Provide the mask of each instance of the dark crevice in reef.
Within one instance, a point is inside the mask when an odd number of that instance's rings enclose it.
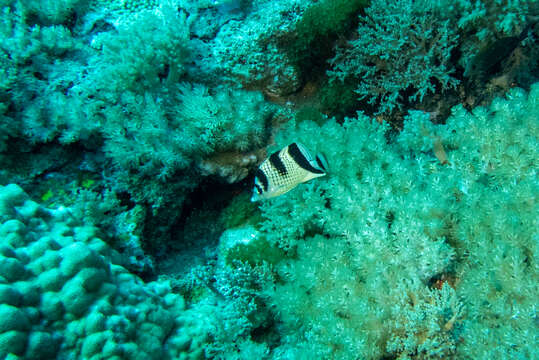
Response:
[[[2,172],[0,175],[0,183],[5,184],[11,182],[15,182],[25,189],[32,197],[41,198],[42,182],[46,179],[50,179],[57,178],[59,182],[76,177],[80,172],[78,167],[82,160],[81,154],[86,150],[77,143],[66,145],[62,145],[57,141],[32,145],[25,141],[11,138],[7,140],[7,147],[8,151],[4,152],[1,157],[2,163]]]
[[[209,177],[204,180],[192,191],[188,195],[184,202],[180,215],[175,219],[168,218],[161,215],[157,218],[150,215],[145,226],[148,235],[147,239],[152,237],[149,232],[157,226],[168,227],[167,231],[159,242],[150,248],[145,250],[158,260],[172,257],[179,254],[188,252],[204,258],[205,249],[217,246],[220,235],[224,230],[224,226],[220,217],[222,210],[229,204],[232,199],[247,188],[253,178],[249,178],[234,184],[227,184]]]

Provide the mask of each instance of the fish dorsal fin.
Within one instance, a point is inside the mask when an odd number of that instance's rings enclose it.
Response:
[[[314,159],[308,150],[300,143],[294,142],[288,146],[288,153],[298,166],[312,173],[317,174],[325,174],[324,168],[319,165]]]
[[[321,169],[325,172],[327,173],[329,168],[327,160],[324,154],[322,153],[318,153],[316,157],[316,162]]]

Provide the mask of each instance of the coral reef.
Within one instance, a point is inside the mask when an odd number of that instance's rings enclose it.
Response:
[[[536,0],[316,0],[1,0],[0,5],[0,289],[0,359],[468,359],[537,359],[538,236],[539,80],[539,6]],[[300,184],[287,193],[263,202],[250,202],[254,175],[264,160],[276,170],[275,176],[286,176],[273,152],[299,141],[314,153],[322,153],[330,165],[327,176]]]

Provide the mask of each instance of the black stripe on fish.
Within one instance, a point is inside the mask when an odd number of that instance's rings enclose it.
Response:
[[[319,157],[320,156],[316,156],[316,161],[318,165],[322,170],[327,171],[327,170],[324,165],[322,161]]]
[[[268,181],[267,177],[261,169],[257,169],[255,173],[255,176],[259,181],[261,183],[264,190],[265,191],[269,190],[268,189]]]
[[[310,172],[317,174],[324,174],[325,172],[312,166],[311,164],[303,154],[296,143],[291,143],[288,148],[288,152],[294,161],[302,168]],[[323,165],[322,168],[323,170]]]
[[[257,184],[254,185],[257,190],[257,193],[260,195],[262,195],[263,192],[261,187]]]
[[[279,156],[279,151],[277,151],[272,154],[269,158],[270,163],[278,172],[280,176],[285,176],[287,173],[286,167],[282,161]]]

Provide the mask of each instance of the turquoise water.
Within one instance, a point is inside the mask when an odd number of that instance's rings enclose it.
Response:
[[[6,0],[1,3],[0,41],[0,359],[539,359],[538,299],[539,137],[538,5],[536,1],[276,0]],[[328,161],[327,174],[307,181],[305,160],[279,151],[293,143],[302,144],[301,150]],[[256,176],[287,184],[267,200],[251,202]]]

